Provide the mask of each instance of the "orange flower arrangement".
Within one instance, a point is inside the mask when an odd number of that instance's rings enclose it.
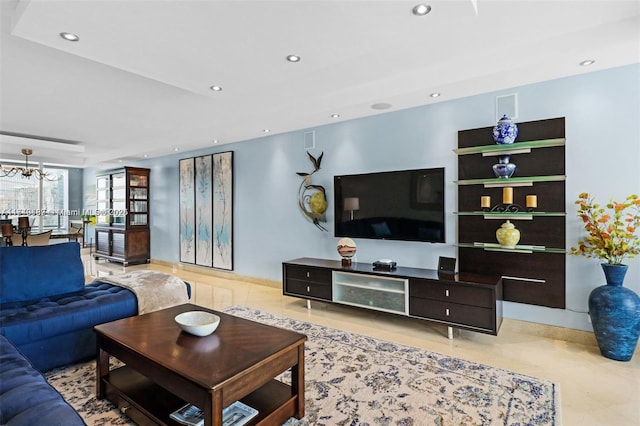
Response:
[[[622,264],[624,257],[633,258],[640,253],[640,237],[636,236],[636,230],[640,228],[640,200],[636,194],[629,195],[624,202],[618,202],[611,200],[605,207],[613,212],[607,214],[604,208],[600,207],[587,192],[580,194],[575,202],[578,207],[577,216],[583,220],[585,229],[589,235],[582,240],[578,241],[578,247],[571,247],[570,254],[605,260],[610,264]]]

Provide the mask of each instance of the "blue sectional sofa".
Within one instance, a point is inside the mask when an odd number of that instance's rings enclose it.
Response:
[[[46,381],[39,372],[96,357],[96,339],[93,326],[138,314],[137,299],[133,291],[97,280],[85,286],[84,269],[80,255],[80,245],[76,242],[43,246],[23,247],[0,247],[0,425],[62,425],[66,426],[85,425],[78,415]],[[185,290],[190,298],[190,285],[185,282]]]
[[[85,286],[84,270],[80,254],[80,245],[74,242],[43,246],[23,247],[0,247],[0,334],[6,336],[30,361],[36,369],[43,371],[95,357],[96,349],[96,340],[93,329],[95,325],[131,316],[137,315],[137,299],[131,291],[117,286],[97,281]]]

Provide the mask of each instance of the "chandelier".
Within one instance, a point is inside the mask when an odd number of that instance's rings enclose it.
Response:
[[[32,175],[41,180],[46,180],[51,181],[56,180],[56,176],[50,177],[49,174],[38,168],[29,167],[29,162],[28,157],[34,152],[30,149],[22,149],[21,151],[24,156],[25,154],[25,167],[12,167],[4,166],[0,164],[0,177],[12,177],[19,174],[24,178],[30,178]]]

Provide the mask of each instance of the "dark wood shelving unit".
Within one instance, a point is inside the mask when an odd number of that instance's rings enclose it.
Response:
[[[545,120],[517,123],[519,132],[517,140],[513,144],[497,146],[492,140],[492,127],[467,130],[458,132],[458,194],[458,245],[459,271],[503,276],[504,300],[558,308],[565,308],[566,219],[565,202],[565,118],[554,118]],[[480,208],[480,196],[491,196],[492,205],[502,202],[502,187],[513,187],[513,204],[526,205],[525,196],[531,194],[537,195],[538,207],[529,216],[525,212],[512,215],[482,212]],[[502,249],[496,246],[495,232],[505,220],[509,220],[521,231],[520,246],[515,249]],[[518,166],[512,178],[496,179],[491,166],[498,162],[498,155],[511,152],[511,161]]]

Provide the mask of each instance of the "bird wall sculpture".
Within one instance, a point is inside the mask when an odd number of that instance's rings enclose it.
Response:
[[[323,153],[320,154],[317,158],[307,151],[307,154],[314,167],[310,173],[304,172],[297,172],[297,175],[303,177],[299,190],[298,203],[301,210],[305,217],[309,219],[313,224],[321,230],[326,231],[328,230],[319,223],[326,222],[326,210],[328,205],[327,201],[325,188],[320,185],[316,185],[312,183],[312,175],[320,169]]]

